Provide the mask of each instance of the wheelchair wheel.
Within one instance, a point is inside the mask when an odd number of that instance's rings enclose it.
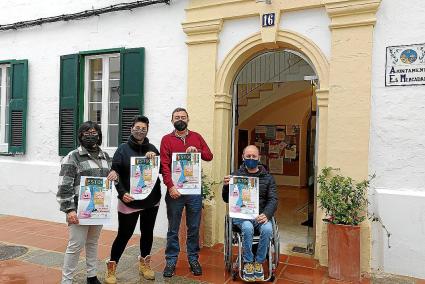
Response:
[[[225,266],[227,271],[230,272],[231,272],[232,268],[232,233],[231,233],[229,224],[229,220],[228,216],[226,216],[225,221],[225,234],[224,238],[225,248]]]
[[[233,281],[237,280],[239,273],[238,264],[236,263],[235,262],[232,266],[232,279]]]

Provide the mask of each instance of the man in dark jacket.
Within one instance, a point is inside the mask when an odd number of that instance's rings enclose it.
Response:
[[[273,176],[269,174],[263,166],[258,164],[259,160],[259,151],[257,147],[253,145],[249,145],[244,149],[242,158],[244,162],[238,170],[231,175],[240,176],[259,177],[259,214],[256,219],[252,220],[233,218],[232,223],[241,229],[243,241],[243,256],[244,266],[243,270],[244,278],[249,281],[264,280],[264,274],[262,264],[266,259],[268,245],[273,232],[271,220],[277,208],[278,201],[275,182]],[[227,204],[229,201],[229,183],[231,176],[225,176],[222,194],[223,199]],[[260,238],[254,263],[254,256],[252,250],[253,237],[255,228],[260,232]]]

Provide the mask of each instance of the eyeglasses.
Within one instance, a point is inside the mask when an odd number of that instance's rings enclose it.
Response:
[[[98,133],[94,131],[92,132],[84,132],[82,133],[84,137],[85,136],[94,136],[98,135]]]
[[[143,128],[138,127],[134,127],[133,130],[139,132],[147,132],[148,131],[147,127],[141,127]]]

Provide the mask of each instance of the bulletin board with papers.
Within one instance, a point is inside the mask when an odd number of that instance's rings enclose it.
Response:
[[[257,125],[251,134],[251,143],[256,145],[260,151],[260,162],[267,167],[271,174],[275,174],[289,176],[299,176],[299,159],[300,137],[300,125]]]

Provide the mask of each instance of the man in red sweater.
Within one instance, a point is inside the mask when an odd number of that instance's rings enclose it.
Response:
[[[171,165],[173,153],[183,153],[200,152],[202,161],[210,161],[214,158],[208,146],[200,134],[187,129],[189,118],[187,111],[183,108],[178,108],[173,111],[171,121],[175,129],[171,133],[164,136],[161,141],[160,150],[161,165],[163,180],[167,188],[167,193],[165,199],[167,207],[168,226],[166,252],[166,265],[163,272],[163,277],[172,277],[174,274],[178,256],[180,251],[178,234],[182,215],[183,208],[186,207],[187,241],[187,252],[190,269],[194,275],[202,275],[202,269],[198,260],[199,249],[199,233],[202,205],[202,195],[181,195],[172,180]]]

